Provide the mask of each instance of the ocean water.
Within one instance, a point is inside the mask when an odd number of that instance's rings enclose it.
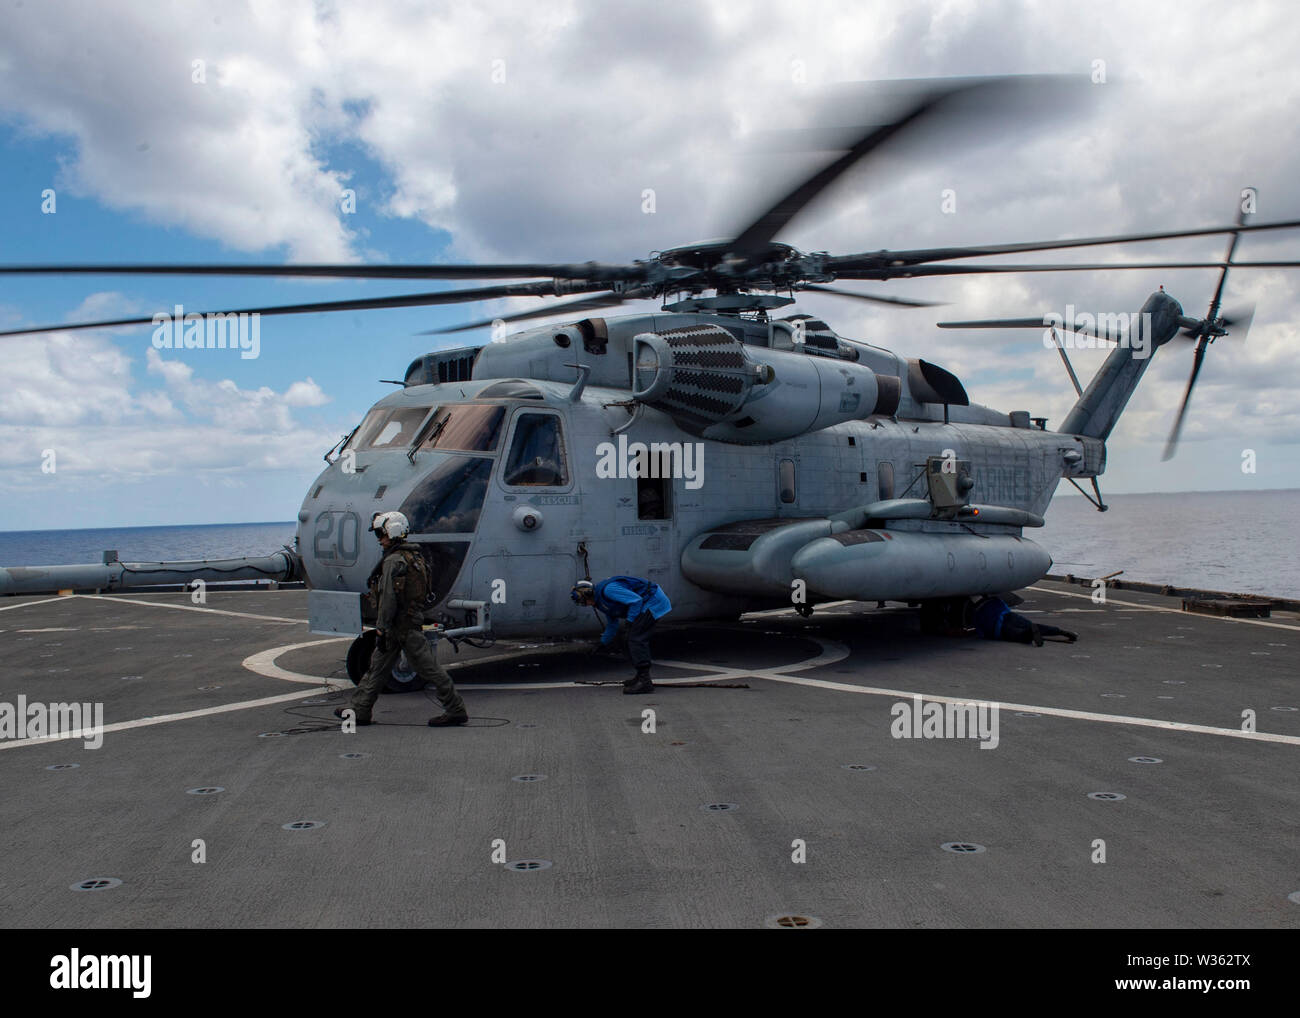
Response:
[[[1296,525],[1300,515],[1300,490],[1134,495],[1108,495],[1109,512],[1099,514],[1083,497],[1057,496],[1046,514],[1047,526],[1025,534],[1048,550],[1054,560],[1053,572],[1098,577],[1121,569],[1126,579],[1300,599],[1300,543]],[[267,555],[292,542],[297,525],[289,522],[0,533],[0,566],[98,563],[104,549],[116,549],[122,561],[158,561]]]
[[[1300,599],[1300,543],[1296,523],[1300,513],[1300,490],[1272,491],[1122,495],[1106,496],[1109,511],[1100,514],[1085,498],[1058,495],[1047,510],[1045,527],[1024,534],[1047,549],[1054,559],[1053,572],[1095,577],[1123,570],[1123,579]]]
[[[142,527],[51,531],[0,532],[0,566],[101,563],[103,550],[116,550],[120,561],[175,561],[269,555],[292,542],[296,532],[296,522],[274,523],[223,524],[199,526]]]

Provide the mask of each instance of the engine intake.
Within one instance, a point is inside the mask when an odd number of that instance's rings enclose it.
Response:
[[[877,413],[891,413],[897,407],[898,379],[882,386],[871,369],[863,365],[806,354],[744,345],[726,329],[712,325],[698,325],[635,336],[633,398],[671,416],[686,432],[708,439],[748,444],[779,441]]]

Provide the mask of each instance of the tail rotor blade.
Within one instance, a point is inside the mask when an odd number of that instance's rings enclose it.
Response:
[[[1163,461],[1168,461],[1174,456],[1188,407],[1190,398],[1203,362],[1205,353],[1209,340],[1203,336],[1199,341],[1195,352],[1193,366],[1182,401],[1162,457]]]
[[[1240,340],[1244,340],[1251,326],[1256,308],[1252,303],[1244,305],[1238,305],[1226,311],[1220,319],[1221,325],[1225,328],[1231,330]]]

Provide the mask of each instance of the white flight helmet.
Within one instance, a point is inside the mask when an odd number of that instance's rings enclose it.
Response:
[[[391,539],[398,540],[407,536],[409,532],[409,522],[401,512],[391,511],[378,513],[373,516],[370,529],[378,534],[382,533]]]

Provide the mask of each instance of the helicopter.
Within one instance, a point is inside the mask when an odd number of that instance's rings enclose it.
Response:
[[[281,573],[306,580],[312,632],[354,636],[347,667],[354,682],[365,672],[375,640],[365,591],[382,549],[366,535],[376,513],[400,510],[429,565],[431,639],[482,639],[590,636],[594,620],[568,596],[575,580],[617,574],[644,576],[672,594],[674,622],[732,619],[747,611],[792,606],[805,615],[828,601],[899,602],[920,607],[922,629],[938,632],[973,597],[1011,593],[1047,575],[1052,557],[1024,533],[1038,527],[1061,480],[1090,482],[1099,510],[1107,440],[1156,351],[1181,335],[1196,342],[1192,370],[1165,455],[1172,456],[1206,351],[1216,339],[1249,327],[1250,312],[1226,313],[1221,307],[1228,267],[1295,267],[1300,261],[1234,262],[1242,234],[1299,227],[1299,221],[1227,226],[1118,236],[849,254],[806,253],[774,239],[831,183],[899,138],[942,122],[960,103],[996,101],[1008,78],[928,82],[888,117],[844,141],[838,156],[775,200],[732,237],[670,248],[626,264],[352,265],[0,265],[0,274],[69,273],[503,280],[489,287],[208,313],[267,315],[438,305],[524,296],[569,297],[566,301],[436,331],[440,334],[493,326],[492,341],[422,354],[409,365],[397,389],[380,400],[324,456],[326,465],[304,496]],[[972,402],[958,376],[936,364],[839,334],[822,319],[786,310],[803,291],[904,308],[929,302],[844,289],[833,282],[1020,272],[1201,268],[1221,269],[1206,316],[1194,319],[1162,287],[1132,317],[1132,329],[1077,329],[1115,346],[1086,388],[1079,383],[1055,329],[1043,317],[943,323],[946,328],[1047,328],[1066,364],[1079,398],[1056,431],[1026,410],[998,410]],[[1222,262],[972,266],[967,258],[1213,235],[1230,237]],[[3,335],[152,323],[147,317],[7,331]],[[604,310],[645,298],[665,301],[657,313],[605,316]],[[503,335],[503,324],[563,313],[581,317]],[[408,689],[417,677],[398,663],[388,688]]]

